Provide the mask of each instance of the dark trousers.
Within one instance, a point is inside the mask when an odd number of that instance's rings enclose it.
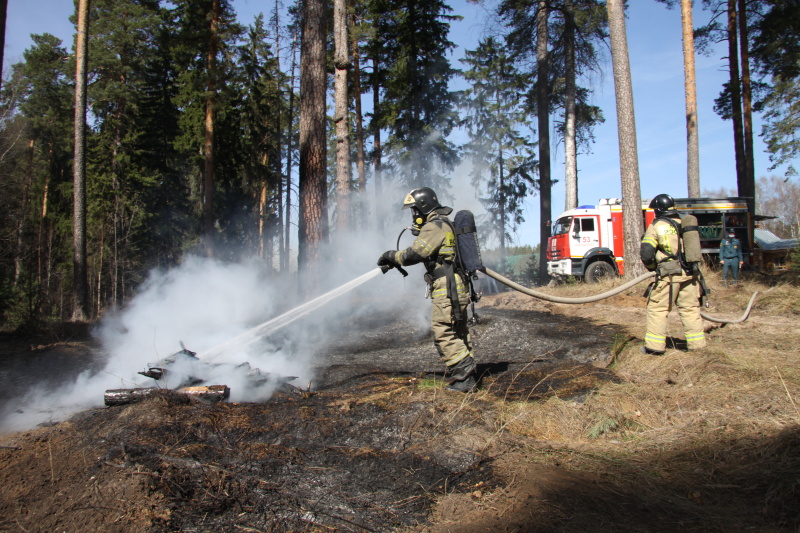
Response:
[[[723,281],[727,281],[729,269],[731,271],[732,277],[734,281],[738,280],[739,266],[740,263],[738,258],[725,258],[723,266],[723,273],[722,275]]]

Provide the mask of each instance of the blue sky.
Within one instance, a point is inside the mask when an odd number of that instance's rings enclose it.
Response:
[[[638,0],[629,4],[627,30],[633,86],[642,197],[649,198],[663,192],[679,197],[687,195],[686,172],[685,112],[680,13],[678,9],[669,10],[654,0]],[[696,61],[701,183],[702,190],[736,189],[732,125],[720,119],[713,111],[713,103],[727,77],[724,50],[717,50],[711,57],[697,56]],[[596,141],[589,154],[579,155],[579,204],[595,204],[598,198],[620,197],[619,160],[613,81],[609,62],[604,72],[589,80],[594,90],[593,103],[603,109],[606,122],[595,130]],[[68,20],[73,11],[73,2],[69,0],[9,0],[4,63],[6,71],[11,64],[21,61],[23,51],[31,45],[30,33],[53,33],[71,47],[74,29]],[[453,14],[463,15],[464,19],[453,23],[451,40],[458,45],[451,58],[454,67],[459,68],[464,49],[474,49],[489,20],[484,8],[461,0],[452,0]],[[526,202],[525,222],[517,231],[518,244],[538,244],[538,197],[532,196]],[[564,207],[563,145],[553,147],[552,176],[560,181],[553,188],[552,217],[557,217]],[[248,24],[259,11],[269,12],[274,3],[262,0],[232,0],[241,22]],[[782,172],[781,168],[774,172],[768,170],[770,164],[761,139],[755,135],[756,178]],[[697,1],[694,12],[695,26],[705,23],[708,17]],[[754,117],[756,135],[760,130],[760,116]]]

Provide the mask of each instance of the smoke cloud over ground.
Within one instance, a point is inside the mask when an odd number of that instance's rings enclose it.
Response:
[[[233,264],[191,255],[181,265],[166,271],[154,271],[122,311],[105,316],[92,333],[101,347],[93,365],[83,364],[87,370],[57,382],[53,379],[31,383],[24,394],[15,396],[0,406],[0,430],[22,430],[43,423],[60,421],[81,410],[102,406],[105,390],[144,387],[176,388],[186,384],[227,385],[231,390],[231,401],[264,401],[284,380],[294,376],[292,384],[302,388],[315,384],[314,368],[325,368],[324,354],[319,350],[347,321],[394,311],[423,328],[429,323],[430,303],[424,299],[425,287],[420,266],[410,267],[408,279],[393,270],[381,276],[375,265],[381,252],[398,247],[398,233],[410,223],[410,213],[400,209],[407,190],[383,187],[383,199],[370,209],[370,227],[344,234],[332,227],[332,241],[323,254],[326,258],[319,287],[297,287],[297,273],[278,273],[256,258]],[[442,203],[481,212],[465,171],[458,171],[450,191],[439,191]],[[164,377],[159,381],[137,374],[151,367],[168,368]],[[411,245],[414,237],[407,230],[399,241],[400,249]],[[175,355],[183,346],[197,356]],[[301,300],[298,294],[312,295]]]
[[[424,286],[417,268],[406,280],[395,271],[382,275],[376,267],[376,259],[384,249],[393,247],[394,236],[390,239],[360,235],[345,239],[332,249],[342,252],[333,254],[323,285],[313,293],[327,296],[296,306],[298,292],[294,274],[276,278],[255,260],[232,264],[201,257],[188,257],[182,265],[168,271],[154,271],[122,312],[100,321],[93,335],[100,343],[105,363],[101,371],[86,370],[68,383],[53,388],[52,383],[32,385],[26,396],[8,401],[0,426],[4,430],[23,430],[42,423],[60,421],[78,411],[102,405],[105,390],[142,387],[174,388],[186,384],[227,385],[231,388],[231,401],[264,401],[285,378],[296,377],[292,384],[304,388],[315,379],[311,366],[324,366],[324,361],[317,361],[317,345],[334,333],[343,317],[364,316],[396,307],[423,322],[427,320],[429,305],[422,297]],[[157,382],[138,373],[151,367],[167,367],[167,374]],[[169,357],[181,351],[182,345],[198,355]]]

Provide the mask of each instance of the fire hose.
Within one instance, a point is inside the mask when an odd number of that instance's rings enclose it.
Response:
[[[527,295],[554,303],[573,304],[581,304],[590,303],[602,300],[618,294],[634,286],[655,276],[656,272],[648,272],[637,277],[619,286],[600,294],[586,297],[562,297],[550,295],[542,292],[533,290],[518,284],[511,280],[488,268],[484,268],[484,273],[488,276],[507,286]],[[743,322],[748,318],[758,292],[756,291],[752,295],[748,304],[744,312],[740,318],[736,319],[728,319],[711,316],[701,312],[702,318],[711,322],[726,324],[734,324]]]
[[[618,294],[634,286],[655,276],[656,272],[647,272],[619,286],[600,294],[587,297],[560,297],[533,290],[518,284],[485,266],[481,271],[488,276],[519,292],[536,298],[555,303],[572,304],[580,304],[591,303],[605,299]],[[756,291],[752,296],[742,316],[737,319],[729,319],[711,316],[701,312],[701,317],[707,321],[723,324],[734,324],[743,322],[748,318],[758,292]],[[410,228],[405,228],[398,234],[396,249],[400,249],[400,240],[404,232]],[[405,277],[409,274],[397,265],[397,270]],[[393,267],[386,265],[381,267],[384,274]]]

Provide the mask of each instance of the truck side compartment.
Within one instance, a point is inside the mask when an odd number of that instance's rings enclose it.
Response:
[[[598,205],[584,205],[560,214],[552,227],[552,234],[547,243],[548,274],[556,278],[572,276],[593,282],[608,274],[624,275],[624,249],[622,201],[616,198],[600,199]],[[749,258],[752,254],[753,217],[748,211],[746,198],[737,197],[722,198],[675,198],[676,209],[683,216],[690,214],[697,218],[700,233],[702,253],[712,260],[716,260],[721,240],[728,230],[733,230],[743,245],[743,253]],[[642,217],[643,227],[647,227],[655,218],[653,210],[648,208],[649,200],[642,203]],[[595,264],[599,261],[611,267]]]

